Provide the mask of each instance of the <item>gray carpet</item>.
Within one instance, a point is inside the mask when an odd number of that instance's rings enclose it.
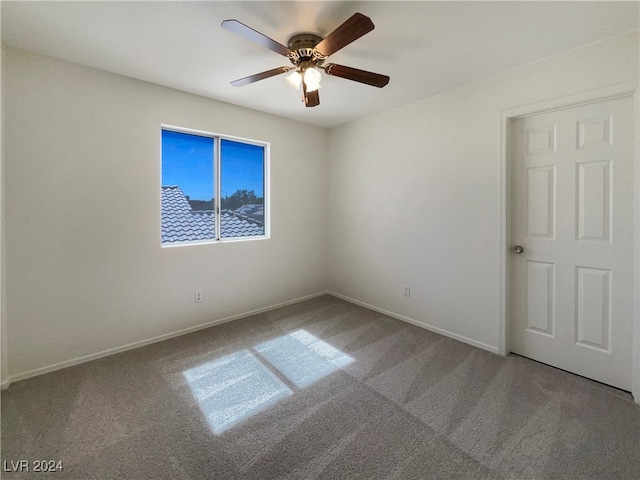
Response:
[[[2,478],[145,479],[273,479],[277,478],[508,479],[640,479],[640,409],[626,393],[517,356],[503,358],[329,296],[325,296],[238,321],[13,384],[2,396],[2,457],[4,470],[18,460],[51,460],[63,460],[62,473],[3,473]]]

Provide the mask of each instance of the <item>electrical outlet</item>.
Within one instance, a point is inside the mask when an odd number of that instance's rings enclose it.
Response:
[[[410,297],[411,290],[410,286],[406,286],[406,284],[403,288],[403,295],[406,297]]]
[[[199,303],[203,301],[201,292],[195,292],[194,295],[194,301],[195,303]]]

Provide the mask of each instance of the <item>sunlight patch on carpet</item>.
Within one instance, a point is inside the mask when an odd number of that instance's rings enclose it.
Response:
[[[195,399],[214,433],[219,434],[294,393],[291,389],[268,368],[267,364],[277,370],[298,388],[303,388],[353,362],[353,358],[304,330],[296,331],[260,344],[250,349],[240,351],[182,372]],[[254,350],[258,355],[253,354],[250,350]]]
[[[214,433],[219,434],[241,421],[259,412],[282,399],[294,393],[253,355],[247,350],[243,350],[197,367],[187,370],[183,374],[188,383],[195,398]]]
[[[304,330],[298,330],[290,334],[265,342],[254,347],[255,350],[299,388],[305,387],[333,372],[353,362],[353,358]]]

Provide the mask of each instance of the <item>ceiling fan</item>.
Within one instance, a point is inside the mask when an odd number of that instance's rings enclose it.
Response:
[[[294,35],[288,41],[288,47],[277,42],[261,33],[234,19],[223,20],[222,27],[244,37],[288,58],[293,66],[284,66],[252,75],[232,81],[231,85],[238,87],[250,84],[277,75],[293,71],[286,78],[287,82],[294,88],[298,89],[302,86],[303,100],[307,108],[319,105],[319,93],[321,76],[319,69],[323,69],[326,74],[381,88],[388,84],[391,77],[346,66],[331,63],[324,65],[326,58],[374,29],[374,25],[370,18],[360,13],[356,13],[323,39],[317,35],[306,33]]]

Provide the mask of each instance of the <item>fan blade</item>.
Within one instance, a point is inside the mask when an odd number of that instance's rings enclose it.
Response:
[[[312,92],[308,92],[306,96],[305,97],[305,103],[306,107],[314,107],[319,105],[320,103],[318,90],[316,90]]]
[[[379,74],[345,66],[334,64],[329,64],[324,67],[325,72],[329,75],[337,76],[354,81],[381,88],[385,86],[389,83],[390,77],[385,75]]]
[[[320,104],[318,90],[313,91],[307,93],[306,84],[303,79],[302,83],[305,106],[308,107],[314,107]]]
[[[221,26],[226,29],[244,37],[269,49],[284,56],[288,56],[293,53],[290,49],[259,32],[234,19],[229,19],[222,22]]]
[[[287,72],[295,68],[293,67],[288,67],[284,66],[252,75],[239,79],[232,81],[230,85],[237,87],[243,86],[277,75]]]
[[[356,13],[326,37],[319,43],[315,47],[317,51],[326,57],[331,55],[362,36],[371,31],[375,28],[373,23],[370,18],[360,13]]]

